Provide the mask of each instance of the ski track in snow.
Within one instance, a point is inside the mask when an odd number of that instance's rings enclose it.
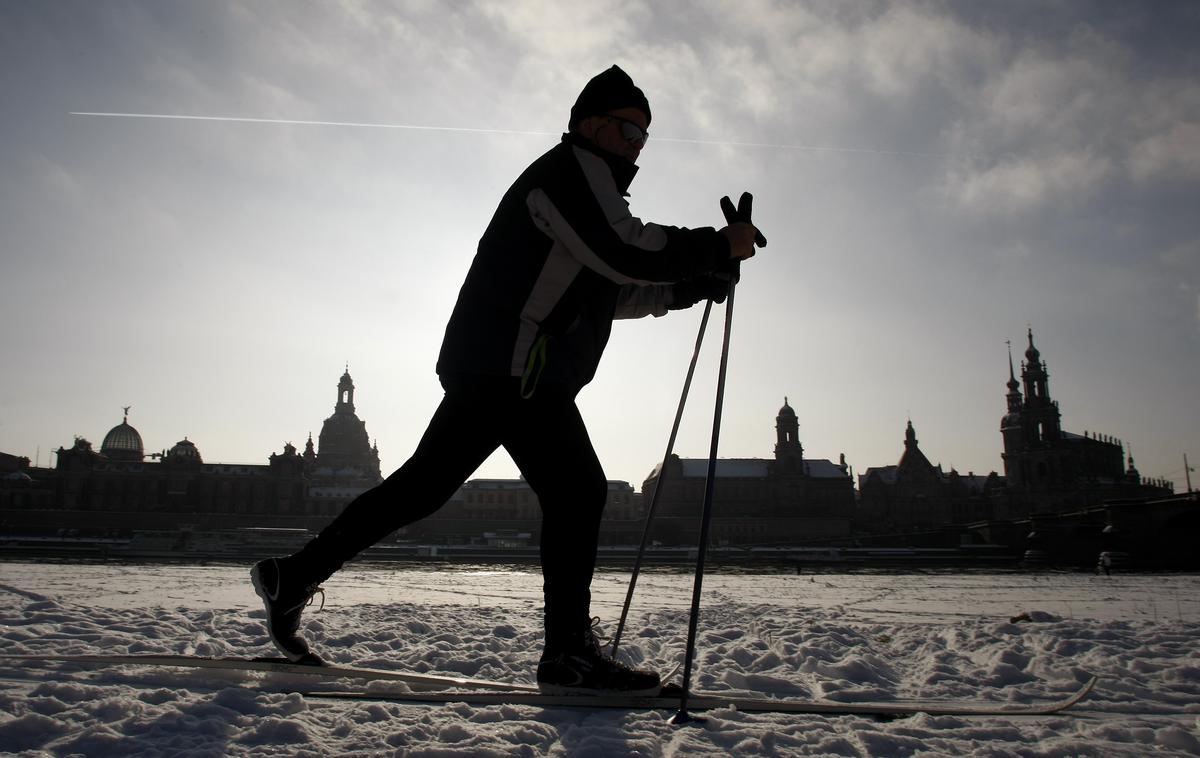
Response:
[[[295,689],[360,689],[346,680],[127,666],[106,669],[66,664],[0,662],[0,753],[30,756],[313,756],[336,755],[487,756],[581,755],[1088,756],[1200,756],[1200,576],[920,574],[707,575],[693,688],[715,691],[838,700],[968,698],[1017,703],[1069,694],[1093,673],[1101,680],[1078,709],[1044,717],[913,717],[889,720],[847,716],[748,714],[729,709],[711,711],[704,726],[676,728],[665,711],[588,711],[556,708],[307,701]],[[160,566],[0,563],[0,654],[167,653],[224,656],[272,655],[245,566]],[[307,611],[304,627],[317,648],[335,663],[529,682],[540,650],[540,575],[529,568],[445,567],[438,569],[356,564],[327,583],[326,609]],[[692,577],[657,571],[643,574],[621,651],[629,660],[666,670],[682,660]],[[600,572],[593,585],[593,611],[614,631],[628,579],[627,572]]]

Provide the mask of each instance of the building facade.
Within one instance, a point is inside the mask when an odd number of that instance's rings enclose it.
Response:
[[[949,524],[963,523],[990,517],[989,495],[1003,488],[1003,478],[993,472],[983,477],[971,472],[963,476],[955,470],[944,472],[940,464],[934,465],[921,450],[911,420],[907,422],[903,452],[897,464],[883,467],[871,467],[859,476],[859,498],[855,524],[856,533],[874,534],[939,528]]]
[[[357,494],[380,481],[378,448],[369,444],[364,423],[355,414],[352,379],[347,371],[340,379],[334,414],[325,421],[320,437],[320,448],[314,451],[311,435],[304,455],[288,442],[280,452],[270,454],[265,464],[233,464],[206,462],[198,446],[186,437],[160,453],[146,454],[140,432],[129,423],[128,414],[104,436],[99,452],[86,438],[78,437],[70,448],[60,447],[54,469],[29,469],[28,463],[0,488],[0,520],[6,529],[45,532],[125,533],[140,530],[212,530],[258,527],[317,529]]]
[[[848,537],[850,533],[855,502],[853,483],[843,454],[837,464],[827,459],[806,458],[799,436],[798,417],[786,399],[776,418],[776,443],[772,459],[719,459],[716,464],[710,537],[712,545],[766,545],[795,544]],[[698,545],[709,461],[705,459],[684,459],[673,455],[664,469],[656,467],[643,484],[643,499],[648,506],[660,488],[651,537],[661,545]]]
[[[486,544],[505,547],[538,546],[541,532],[541,510],[537,495],[524,479],[472,479],[463,485],[450,500],[432,515],[397,531],[396,539],[449,544]],[[608,481],[606,504],[601,524],[600,545],[631,545],[640,542],[643,526],[642,498],[627,481]]]

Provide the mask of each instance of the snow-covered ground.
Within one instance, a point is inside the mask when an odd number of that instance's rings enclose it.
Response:
[[[518,706],[434,706],[305,700],[295,690],[355,686],[280,675],[247,675],[136,667],[96,669],[81,666],[0,662],[0,753],[39,756],[405,755],[436,756],[584,755],[1087,756],[1200,755],[1200,576],[931,574],[710,575],[706,579],[694,688],[829,699],[976,698],[1000,702],[1026,702],[1073,692],[1092,673],[1101,678],[1093,694],[1073,711],[1045,717],[913,717],[898,719],[748,714],[729,709],[710,711],[705,726],[673,727],[667,711],[606,711]],[[185,653],[212,656],[273,654],[263,635],[262,612],[242,566],[155,566],[0,563],[0,655],[48,653]],[[470,567],[407,568],[356,565],[328,581],[325,610],[306,613],[306,627],[317,648],[333,662],[531,682],[540,644],[540,577],[535,570]],[[666,670],[682,659],[692,578],[681,573],[644,573],[622,650],[632,658]],[[607,572],[596,575],[593,610],[613,630],[629,574]]]

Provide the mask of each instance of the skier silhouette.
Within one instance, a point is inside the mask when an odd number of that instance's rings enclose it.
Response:
[[[641,221],[631,214],[625,197],[647,139],[651,113],[647,99],[626,73],[614,65],[588,81],[571,110],[567,132],[559,143],[528,166],[504,195],[481,239],[446,329],[436,370],[446,393],[411,458],[381,484],[357,497],[319,534],[294,555],[260,561],[251,571],[252,581],[266,608],[268,632],[273,642],[290,660],[320,662],[300,633],[301,613],[321,584],[351,558],[395,530],[434,513],[500,445],[506,449],[537,496],[542,512],[540,551],[544,585],[545,648],[537,669],[538,688],[546,692],[656,692],[660,684],[657,673],[634,669],[605,655],[597,642],[590,613],[590,587],[608,484],[574,400],[576,395],[593,377],[615,318],[659,316],[707,299],[724,300],[738,261],[753,256],[756,228],[742,220],[720,229],[674,227]]]

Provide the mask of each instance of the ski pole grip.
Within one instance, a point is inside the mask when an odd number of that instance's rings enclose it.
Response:
[[[754,224],[751,219],[752,215],[753,197],[751,193],[745,191],[740,197],[738,206],[735,208],[730,198],[726,196],[721,198],[720,205],[726,220],[727,224],[740,223]],[[764,235],[755,226],[755,245],[760,248],[766,247],[767,242]]]

